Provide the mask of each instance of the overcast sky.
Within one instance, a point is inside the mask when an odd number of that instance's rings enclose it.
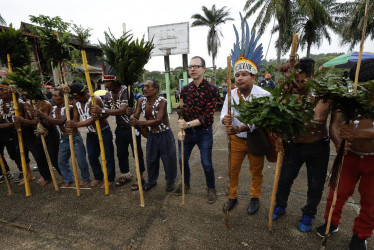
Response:
[[[97,43],[104,40],[104,32],[110,28],[114,35],[118,38],[122,33],[122,23],[126,23],[127,29],[132,31],[136,37],[140,37],[144,35],[148,39],[147,27],[151,26],[175,23],[186,22],[192,23],[191,16],[195,13],[202,13],[201,8],[203,4],[209,8],[215,3],[217,8],[227,6],[235,20],[219,26],[224,36],[221,40],[221,44],[216,61],[218,67],[226,67],[226,59],[230,52],[235,39],[232,25],[234,24],[238,27],[240,23],[239,11],[243,12],[243,8],[246,0],[225,1],[221,0],[207,0],[203,1],[191,0],[187,1],[175,0],[151,1],[153,0],[108,0],[104,1],[100,0],[65,0],[61,1],[53,0],[0,0],[1,7],[0,12],[2,16],[8,24],[12,23],[17,29],[21,21],[29,22],[29,15],[37,15],[41,14],[51,16],[59,16],[65,21],[73,22],[86,28],[89,27],[93,29],[92,33],[91,42]],[[190,51],[189,58],[196,55],[199,55],[205,58],[209,68],[213,65],[211,59],[208,55],[206,41],[208,27],[190,27]],[[340,46],[338,37],[334,36],[330,46],[326,40],[320,48],[312,47],[311,53],[348,52],[348,46]],[[164,71],[163,57],[159,56],[151,59],[145,68],[148,70],[155,70]],[[272,27],[272,21],[266,32],[259,41],[263,43],[265,55],[270,39],[270,31]],[[174,55],[170,57],[170,67],[174,68],[182,65],[182,55]],[[276,50],[274,44],[278,34],[275,34],[272,39],[267,59],[276,59]],[[364,51],[374,51],[374,41],[366,41]],[[298,51],[300,57],[305,56],[306,51]],[[248,20],[250,27],[252,26],[253,17]],[[356,46],[355,50],[358,50],[360,46]]]

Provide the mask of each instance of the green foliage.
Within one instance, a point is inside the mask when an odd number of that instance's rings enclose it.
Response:
[[[116,74],[117,82],[118,80],[121,84],[130,85],[134,84],[142,75],[144,72],[144,68],[145,64],[150,60],[151,52],[154,47],[153,40],[146,42],[143,36],[141,40],[137,39],[133,41],[133,35],[129,32],[127,32],[119,38],[117,40],[114,36],[109,29],[109,33],[105,32],[104,31],[106,43],[99,42],[104,54],[104,58],[105,62],[112,66]]]
[[[357,90],[353,91],[348,87],[344,86],[341,81],[341,77],[331,73],[331,71],[321,71],[312,81],[313,90],[319,99],[326,101],[331,101],[332,110],[340,110],[342,113],[345,120],[351,120],[359,115],[366,117],[374,117],[374,111],[372,102],[374,95],[373,86],[370,86],[369,90],[362,85],[358,85]]]
[[[31,49],[26,37],[23,37],[21,28],[17,30],[13,28],[11,23],[8,29],[3,29],[0,33],[0,58],[2,62],[7,62],[7,54],[10,54],[11,58],[12,65],[14,68],[18,67],[22,67],[30,64],[31,60],[30,53],[31,53]]]
[[[43,27],[35,27],[35,32],[40,36],[41,42],[41,47],[43,55],[46,61],[48,66],[52,64],[52,68],[58,68],[61,62],[69,65],[71,60],[71,51],[75,49],[70,45],[69,40],[71,35],[68,31],[69,26],[70,28],[70,23],[65,22],[59,17],[55,17],[51,18],[47,16],[39,15],[38,17],[34,16],[30,16],[30,19],[32,22],[42,26]]]
[[[293,138],[301,135],[306,132],[306,124],[312,120],[314,113],[313,111],[314,103],[309,101],[308,96],[304,95],[286,94],[285,91],[285,87],[290,84],[295,74],[294,73],[283,82],[280,87],[273,90],[271,96],[269,96],[254,98],[250,102],[248,101],[232,105],[240,114],[238,118],[240,121],[246,124],[254,124],[258,127],[264,128],[272,132],[282,136],[287,140],[293,140]]]
[[[23,93],[21,92],[26,92],[29,98],[32,99],[36,99],[35,97],[39,95],[42,88],[42,84],[43,84],[40,74],[39,70],[34,70],[31,66],[28,66],[23,68],[18,68],[14,71],[17,73],[10,73],[7,79],[15,84],[18,92]]]
[[[74,32],[75,32],[78,39],[78,44],[80,49],[85,49],[89,43],[89,37],[90,39],[92,29],[90,28],[85,29],[84,27],[80,25],[80,26],[73,24],[72,28]]]

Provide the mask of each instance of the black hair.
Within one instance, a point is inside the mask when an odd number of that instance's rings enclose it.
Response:
[[[158,90],[157,93],[159,91],[160,87],[160,85],[158,81],[154,80],[149,80],[153,83],[151,85],[152,87],[157,89]]]
[[[302,74],[303,73],[304,73],[308,76],[306,77],[311,77],[314,72],[315,61],[311,58],[309,58],[303,57],[305,58],[301,58],[298,65],[296,65],[296,69],[300,69]]]
[[[360,68],[358,81],[361,82],[366,82],[372,80],[374,80],[374,69],[373,71],[374,65],[374,60],[365,60],[367,61],[362,61],[361,64]],[[354,82],[357,65],[356,63],[351,69],[349,73],[349,78]]]
[[[38,100],[47,100],[47,98],[45,94],[44,94],[42,89],[38,89],[37,91],[36,89],[34,96],[33,94],[33,99]]]
[[[71,84],[70,89],[70,94],[75,95],[83,96],[86,91],[86,86],[84,84],[76,82],[75,82]]]
[[[59,97],[63,98],[64,97],[64,93],[60,90],[62,89],[56,88],[54,88],[54,91],[58,91],[59,93],[58,92]]]
[[[206,64],[205,65],[205,61],[202,57],[198,56],[195,56],[191,58],[191,60],[194,59],[200,59],[201,63],[201,64],[204,68]]]

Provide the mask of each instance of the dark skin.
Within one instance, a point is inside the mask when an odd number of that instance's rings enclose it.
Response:
[[[72,134],[76,128],[89,126],[94,124],[96,120],[94,116],[90,117],[92,118],[85,120],[87,121],[79,121],[79,122],[74,120],[66,121],[66,133],[68,134]],[[76,106],[76,102],[80,102],[83,107],[90,97],[88,92],[85,91],[82,96],[78,95],[73,95],[74,101],[74,105],[73,103],[74,109],[74,114],[75,112],[79,114]],[[104,115],[100,115],[99,120],[100,124],[100,128],[105,126],[109,124],[108,123],[107,119],[108,115],[106,114]],[[94,96],[96,104],[101,108],[103,108],[103,102],[102,102],[100,97]],[[91,102],[88,106],[89,110],[91,107]],[[96,127],[94,126],[94,127],[96,131]],[[90,114],[92,115],[91,111]]]
[[[128,109],[128,104],[123,104],[117,109],[106,109],[106,115],[118,116],[127,115],[131,115],[132,111],[131,109]],[[115,83],[115,81],[105,81],[104,83],[106,88],[110,91],[112,92],[113,99],[116,103],[119,97],[119,93],[121,89],[121,85]],[[90,112],[100,115],[102,111],[102,107],[100,107],[97,105],[93,105]]]
[[[66,118],[66,113],[63,114],[65,115],[61,115],[61,110],[64,106],[65,108],[64,102],[64,98],[60,96],[60,91],[54,91],[52,94],[52,99],[53,103],[57,106],[55,113],[56,113],[56,118],[54,118],[43,113],[38,110],[33,110],[33,115],[43,119],[47,121],[51,124],[60,126],[59,127],[61,132],[65,135],[67,135],[65,126],[64,125],[67,119]],[[70,113],[71,119],[75,121],[79,121],[79,116],[78,112],[74,112],[74,111],[73,107],[70,107]],[[79,129],[75,128],[73,130],[73,134],[77,133]]]
[[[149,80],[145,83],[143,91],[144,95],[148,100],[145,106],[145,121],[138,120],[140,116],[141,112],[141,108],[144,98],[140,98],[137,105],[135,112],[134,117],[130,118],[130,122],[132,126],[151,127],[151,132],[156,132],[160,130],[158,126],[162,123],[168,126],[170,126],[168,117],[167,112],[167,104],[166,100],[162,100],[159,105],[155,109],[158,113],[155,119],[152,114],[154,104],[157,98],[157,94],[160,89],[152,87],[152,82],[153,81]]]

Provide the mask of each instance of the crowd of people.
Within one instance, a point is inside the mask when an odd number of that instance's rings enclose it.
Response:
[[[73,135],[76,158],[80,171],[80,185],[94,187],[100,185],[104,188],[102,167],[99,160],[100,148],[95,122],[99,121],[103,138],[109,185],[121,186],[132,181],[132,175],[129,164],[129,145],[134,155],[134,145],[131,134],[131,127],[136,126],[136,142],[143,189],[148,192],[157,184],[161,158],[165,173],[166,191],[181,195],[183,186],[177,182],[177,155],[175,139],[170,127],[166,98],[158,97],[159,83],[149,79],[144,85],[143,96],[134,104],[127,88],[116,81],[115,73],[106,68],[103,72],[103,80],[108,91],[103,100],[95,96],[95,105],[91,105],[91,98],[86,86],[81,83],[70,84],[71,99],[68,113],[65,109],[62,89],[56,88],[52,94],[53,107],[41,92],[35,98],[35,107],[31,104],[27,95],[18,99],[20,115],[16,117],[9,86],[5,81],[0,83],[0,148],[2,157],[6,146],[10,158],[17,164],[19,174],[14,181],[22,184],[24,178],[35,180],[29,164],[30,160],[28,156],[30,151],[38,166],[41,176],[37,181],[39,185],[44,186],[51,182],[51,176],[41,142],[39,129],[34,133],[37,124],[43,124],[47,146],[52,163],[62,178],[62,186],[67,187],[75,181],[70,163],[69,135]],[[321,200],[328,167],[330,152],[330,137],[337,151],[343,138],[348,140],[337,197],[337,202],[333,213],[329,235],[337,231],[340,222],[343,206],[354,191],[357,181],[359,186],[361,210],[354,222],[351,249],[364,249],[365,240],[371,236],[374,228],[374,201],[373,197],[374,183],[374,120],[363,117],[357,117],[358,123],[343,124],[339,113],[333,112],[328,125],[331,108],[330,103],[320,101],[315,105],[313,121],[306,127],[307,132],[293,141],[283,141],[283,145],[278,145],[285,153],[277,192],[273,221],[286,213],[288,198],[294,181],[304,163],[307,169],[307,200],[298,223],[299,231],[306,232],[312,230],[312,223],[317,213],[317,207]],[[189,74],[193,81],[182,88],[179,95],[184,104],[179,110],[178,155],[180,167],[184,155],[184,192],[188,193],[191,186],[191,171],[189,162],[193,148],[197,145],[200,152],[201,162],[206,181],[207,203],[212,204],[217,200],[215,174],[212,158],[213,136],[212,127],[218,92],[217,88],[203,78],[206,70],[205,60],[198,56],[190,58]],[[225,98],[220,120],[231,140],[231,150],[230,183],[228,202],[224,204],[224,210],[233,211],[238,201],[238,177],[245,155],[249,160],[249,168],[251,173],[250,200],[247,209],[248,215],[253,215],[259,210],[263,177],[264,155],[254,155],[247,144],[247,136],[258,128],[255,126],[242,123],[237,118],[239,114],[233,107],[229,113],[228,98]],[[257,67],[253,65],[243,65],[249,62],[244,58],[239,58],[235,64],[234,71],[236,88],[231,90],[231,102],[250,101],[254,98],[271,94],[256,84]],[[297,66],[299,71],[294,80],[299,84],[292,89],[293,93],[304,95],[311,94],[304,90],[305,84],[314,72],[314,60],[304,57]],[[23,173],[15,128],[21,128],[27,164],[27,176]],[[120,176],[116,177],[113,135],[107,119],[109,115],[116,118],[115,140]],[[327,201],[325,216],[327,222],[333,196],[331,188]],[[0,181],[14,178],[5,160],[7,172],[2,175]],[[145,160],[141,144],[141,136],[147,137]],[[318,235],[324,236],[327,223],[316,228]],[[78,128],[86,127],[87,135],[85,144]],[[266,75],[262,81],[268,87],[270,77]],[[131,190],[139,190],[137,183],[132,183]],[[180,146],[183,141],[184,145],[183,155]],[[90,175],[89,167],[91,167],[93,179]],[[147,170],[147,181],[143,174]],[[145,119],[139,119],[142,113]],[[71,119],[66,119],[69,112]]]

